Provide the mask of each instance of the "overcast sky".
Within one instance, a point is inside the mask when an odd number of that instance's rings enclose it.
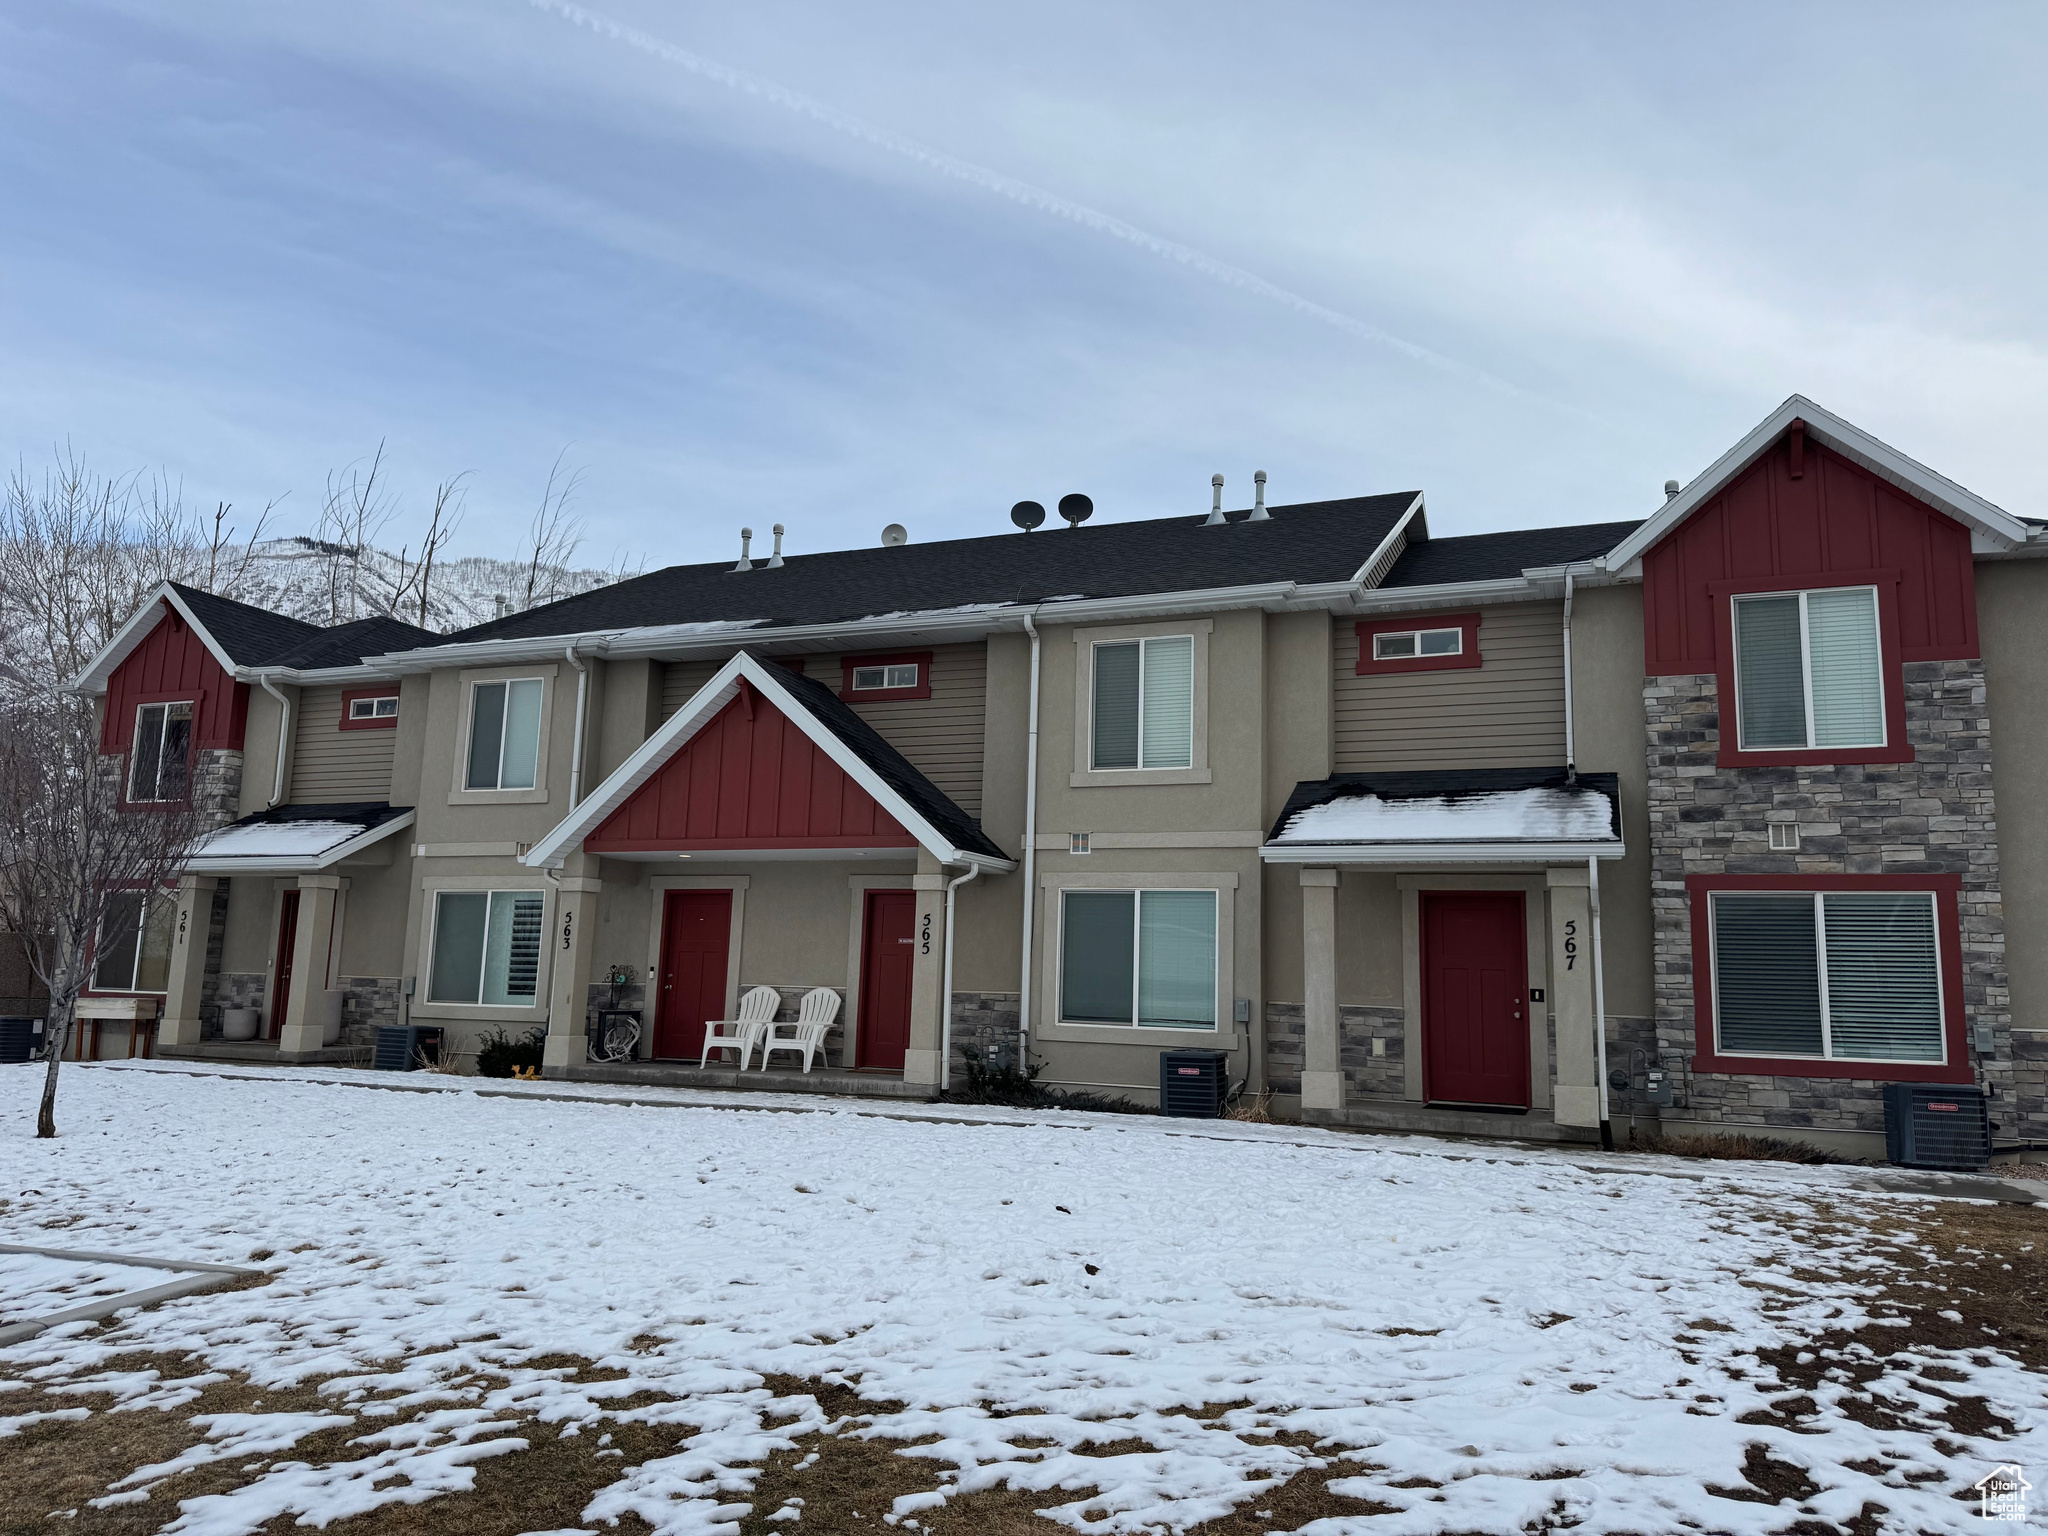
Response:
[[[869,543],[892,520],[918,540],[1004,530],[1012,501],[1089,491],[1105,519],[1204,511],[1215,470],[1240,506],[1263,467],[1276,503],[1421,487],[1437,535],[1645,515],[1790,393],[1801,391],[2011,511],[2046,515],[2048,8],[2037,4],[1249,4],[559,3],[555,0],[184,0],[156,5],[0,1],[0,453],[38,465],[65,439],[106,470],[164,466],[194,499],[254,506],[287,491],[287,523],[309,520],[327,472],[387,442],[410,515],[439,478],[470,472],[466,553],[513,544],[558,452],[580,467],[591,563],[636,550],[658,564],[732,554],[740,524],[788,523],[791,552]]]

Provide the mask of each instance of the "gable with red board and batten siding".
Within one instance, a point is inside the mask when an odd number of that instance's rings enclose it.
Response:
[[[159,603],[164,613],[151,631],[108,676],[102,727],[101,752],[121,756],[130,749],[138,705],[191,700],[194,706],[194,745],[199,749],[241,750],[248,707],[248,685],[237,682],[220,664],[202,636],[168,603]]]
[[[737,695],[689,738],[660,769],[584,839],[583,848],[594,853],[743,849],[915,848],[916,839],[790,719],[744,680]]]
[[[1649,676],[1708,673],[1718,670],[1717,604],[1710,585],[1749,579],[1783,580],[1788,588],[1824,586],[1833,575],[1858,576],[1877,570],[1897,570],[1898,660],[1909,662],[1976,658],[1979,651],[1971,540],[1968,528],[1812,439],[1797,422],[1793,429],[1643,555],[1645,670]]]

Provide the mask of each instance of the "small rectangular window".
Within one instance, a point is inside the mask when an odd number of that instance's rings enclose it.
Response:
[[[397,695],[371,697],[359,697],[349,700],[349,719],[359,721],[367,721],[397,717],[399,700]]]
[[[1716,1038],[1722,1054],[1940,1063],[1945,1056],[1935,905],[1931,892],[1858,892],[1810,893],[1716,892],[1710,898]]]
[[[128,798],[132,802],[168,802],[182,800],[188,787],[194,704],[186,701],[139,705],[130,757]]]
[[[475,684],[472,688],[471,728],[465,787],[472,790],[529,789],[536,787],[543,683],[537,678]]]
[[[916,663],[855,667],[852,673],[852,688],[857,691],[911,689],[919,687],[919,668]]]
[[[1095,645],[1091,766],[1096,769],[1169,769],[1193,766],[1193,636],[1181,635]]]
[[[1068,1022],[1164,1028],[1212,1029],[1216,1023],[1217,893],[1212,890],[1068,890],[1062,893],[1060,1018]]]
[[[1740,751],[1884,746],[1886,730],[1877,598],[1874,587],[1854,587],[1733,598],[1738,736]]]
[[[1800,845],[1798,827],[1791,823],[1771,823],[1768,829],[1768,841],[1770,850],[1780,852],[1796,852]]]
[[[1070,853],[1079,855],[1092,853],[1092,834],[1088,832],[1071,832],[1070,837]]]
[[[544,896],[531,891],[443,892],[437,894],[429,1001],[523,1007],[536,1007]]]
[[[162,896],[146,902],[140,891],[122,891],[109,896],[94,954],[92,989],[104,992],[164,992],[167,986],[175,902]]]
[[[1373,654],[1375,660],[1396,660],[1461,655],[1463,650],[1463,632],[1461,628],[1448,628],[1382,633],[1373,635]]]

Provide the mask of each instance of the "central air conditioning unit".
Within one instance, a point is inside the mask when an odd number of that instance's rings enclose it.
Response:
[[[1198,1118],[1221,1118],[1227,1101],[1229,1052],[1219,1049],[1173,1049],[1160,1052],[1160,1113],[1170,1116]]]
[[[1948,1171],[1978,1171],[1988,1165],[1991,1149],[1987,1095],[1978,1087],[1912,1083],[1891,1083],[1884,1086],[1887,1158],[1893,1165]]]

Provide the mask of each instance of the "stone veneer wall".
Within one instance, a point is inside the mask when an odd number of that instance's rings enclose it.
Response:
[[[952,1041],[955,1083],[970,1054],[993,1067],[1013,1064],[1017,1057],[1021,994],[1014,992],[973,992],[956,990],[952,995],[953,1007]]]
[[[266,972],[222,972],[208,979],[214,983],[214,1007],[202,1011],[202,1040],[222,1039],[222,1011],[233,1008],[261,1008],[265,1005],[268,977]]]
[[[376,1028],[399,1025],[401,1015],[401,977],[339,977],[343,992],[342,1043],[353,1045],[374,1044]]]
[[[2029,1062],[2032,1084],[2015,1077],[1992,780],[1992,751],[1982,662],[1972,660],[1905,664],[1906,734],[1916,753],[1913,763],[1720,769],[1715,759],[1720,735],[1717,678],[1711,674],[1652,677],[1644,683],[1655,944],[1656,1046],[1661,1065],[1680,1073],[1681,1106],[1663,1112],[1666,1119],[1758,1128],[1882,1132],[1882,1085],[1879,1081],[1784,1074],[1766,1077],[1690,1073],[1696,1040],[1690,899],[1684,881],[1690,874],[1955,874],[1961,877],[1962,994],[1979,1081],[1995,1094],[1992,1113],[2002,1141],[2040,1114],[2040,1062]],[[1773,821],[1797,822],[1801,832],[1798,852],[1771,853],[1766,826]],[[1992,1026],[1996,1055],[1975,1055],[1974,1026]],[[2014,1101],[2025,1086],[2033,1103]]]
[[[1348,1098],[1403,1099],[1405,1095],[1405,1011],[1400,1007],[1339,1005],[1339,1054]],[[1305,1012],[1301,1003],[1269,1002],[1265,1005],[1267,1087],[1275,1093],[1299,1094],[1305,1054]],[[1372,1055],[1373,1040],[1384,1040],[1384,1056]]]

